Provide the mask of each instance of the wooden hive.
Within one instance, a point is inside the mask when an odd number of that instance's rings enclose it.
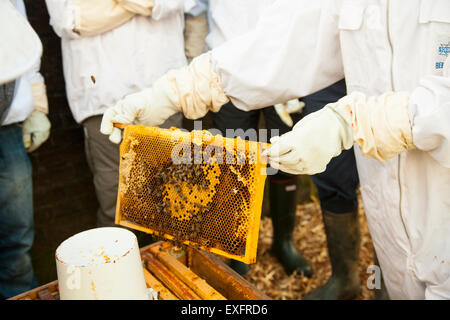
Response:
[[[166,241],[156,243],[141,249],[141,254],[147,286],[158,292],[160,300],[266,300],[270,298],[249,283],[230,268],[219,258],[207,252],[201,251],[194,248],[181,249]],[[11,298],[11,300],[59,300],[58,280]]]

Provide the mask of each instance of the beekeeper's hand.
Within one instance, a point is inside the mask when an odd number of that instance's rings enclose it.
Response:
[[[23,132],[23,141],[27,152],[33,152],[38,148],[49,138],[51,125],[45,113],[44,113],[35,109],[28,118],[24,121],[22,130]]]
[[[321,110],[307,116],[295,125],[292,131],[271,140],[272,146],[263,152],[268,158],[271,166],[276,169],[293,174],[315,174],[325,171],[327,165],[332,158],[340,154],[342,150],[351,148],[355,141],[359,145],[364,155],[381,161],[385,161],[406,150],[415,148],[412,139],[411,127],[408,114],[409,94],[402,92],[396,93],[387,93],[381,96],[366,98],[362,93],[354,93],[343,98],[337,102],[326,106]]]
[[[285,103],[279,104],[274,105],[275,110],[280,118],[287,126],[291,127],[293,126],[293,122],[292,118],[290,114],[295,113],[301,113],[306,104],[298,99],[292,99]]]
[[[150,16],[155,5],[155,0],[116,0],[122,7],[131,12],[137,14],[146,16]]]
[[[105,112],[102,121],[100,131],[109,137],[112,142],[119,143],[121,139],[121,130],[114,127],[114,123],[131,124],[140,124],[148,126],[156,126],[161,124],[172,115],[178,112],[183,112],[188,119],[197,119],[205,116],[209,110],[216,112],[229,101],[221,87],[219,79],[211,64],[210,54],[206,53],[194,59],[189,66],[170,71],[165,75],[156,81],[152,87],[126,97]]]

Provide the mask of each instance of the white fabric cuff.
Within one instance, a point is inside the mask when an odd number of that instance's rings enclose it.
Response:
[[[219,111],[222,106],[229,101],[227,97],[223,91],[219,77],[213,69],[211,62],[211,58],[210,51],[195,58],[190,65],[180,69],[169,71],[166,75],[166,80],[169,85],[170,89],[171,100],[182,110],[185,116],[190,119],[197,119],[203,117],[209,110],[215,112]]]
[[[404,151],[415,148],[412,137],[412,131],[408,113],[409,95],[407,92],[394,92],[386,93],[380,96],[366,98],[364,94],[358,92],[354,92],[332,105],[352,127],[354,140],[359,146],[364,155],[381,161],[388,160]]]
[[[42,112],[46,114],[48,114],[48,101],[46,91],[46,87],[44,83],[40,82],[33,82],[35,83],[31,83],[32,95],[33,95],[34,103],[34,109]]]

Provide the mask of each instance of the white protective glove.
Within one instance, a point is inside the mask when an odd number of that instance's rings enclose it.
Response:
[[[353,93],[332,104],[329,104],[322,109],[305,117],[294,126],[293,130],[281,136],[271,139],[272,146],[264,151],[263,155],[267,156],[272,167],[291,174],[315,174],[325,171],[327,165],[333,157],[338,156],[342,150],[350,149],[356,141],[364,155],[381,161],[385,161],[406,150],[415,148],[412,139],[411,125],[408,117],[409,94],[404,92],[396,93],[387,93],[381,96],[367,98],[361,93]]]
[[[127,10],[136,14],[146,16],[150,16],[155,5],[155,0],[117,0],[117,1],[121,6]]]
[[[73,0],[74,14],[74,31],[82,36],[95,36],[114,29],[122,25],[127,22],[137,14],[130,11],[123,7],[114,0]]]
[[[210,53],[205,53],[194,59],[190,65],[179,69],[172,70],[156,81],[151,88],[127,96],[105,112],[101,124],[100,132],[108,136],[113,143],[121,143],[121,130],[114,127],[114,123],[129,124],[140,124],[148,126],[155,126],[160,125],[172,115],[181,111],[188,119],[197,119],[205,116],[209,110],[216,112],[229,101],[221,87],[219,78],[212,67]]]
[[[301,113],[301,112],[305,106],[305,103],[297,99],[293,99],[281,104],[278,104],[274,105],[275,110],[280,118],[287,126],[292,127],[293,125],[293,121],[290,115],[290,114],[295,113]]]
[[[51,125],[45,113],[37,110],[34,110],[28,118],[24,121],[23,126],[23,141],[27,152],[32,152],[42,145],[45,141],[49,138]]]

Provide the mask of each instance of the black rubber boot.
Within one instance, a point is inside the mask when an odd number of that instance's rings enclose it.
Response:
[[[294,271],[307,277],[311,277],[313,273],[312,269],[309,263],[298,250],[293,242],[292,236],[295,225],[295,219],[297,204],[297,193],[298,177],[296,179],[281,183],[271,181],[269,190],[270,200],[271,216],[273,224],[273,232],[274,230],[272,251],[279,261],[283,266],[286,273],[291,275]]]
[[[245,276],[248,272],[250,268],[249,265],[237,260],[233,260],[233,259],[229,261],[229,266],[240,275],[243,276]]]
[[[305,300],[348,300],[356,298],[360,292],[360,281],[358,263],[359,265],[360,239],[360,233],[358,216],[357,211],[349,213],[340,214],[336,214],[323,210],[323,217],[327,240],[328,251],[332,269],[332,275],[325,285],[311,292],[304,297]]]

